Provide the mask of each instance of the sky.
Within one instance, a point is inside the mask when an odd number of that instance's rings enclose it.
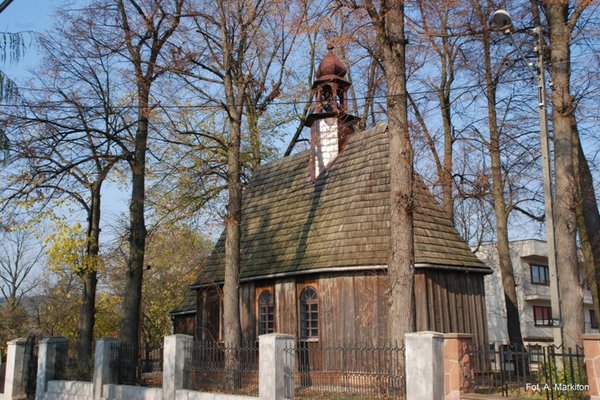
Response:
[[[6,10],[0,14],[0,32],[33,32],[42,33],[56,21],[53,15],[55,9],[66,2],[62,0],[14,0]],[[117,219],[121,214],[127,212],[128,204],[128,193],[112,185],[108,184],[105,188],[103,194],[103,222],[108,226],[114,226]],[[10,65],[1,65],[0,68],[18,83],[26,84],[25,80],[28,71],[34,71],[38,67],[37,62],[38,58],[35,46],[33,42],[26,54],[25,58],[18,63]],[[69,1],[70,4],[84,3],[85,0]]]
[[[14,0],[8,8],[0,14],[0,32],[34,32],[41,33],[46,29],[51,26],[53,20],[52,15],[56,7],[63,2],[57,1],[29,0]],[[34,48],[30,47],[25,59],[18,63],[2,66],[3,71],[13,77],[18,76],[22,77],[26,70],[35,66],[37,60],[37,56]]]

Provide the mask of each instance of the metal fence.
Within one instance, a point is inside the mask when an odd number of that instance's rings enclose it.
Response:
[[[184,389],[212,392],[219,392],[252,396],[258,396],[258,366],[259,356],[258,345],[255,341],[235,348],[226,348],[223,344],[212,341],[193,341],[185,347],[185,358],[191,361],[184,372]]]
[[[381,399],[405,399],[406,393],[404,362],[405,350],[402,345],[387,346],[357,345],[335,347],[325,346],[317,342],[299,341],[294,349],[286,349],[287,356],[292,358],[293,371],[286,371],[289,377],[293,377],[295,387],[293,399],[350,399],[354,400]]]
[[[57,351],[64,357],[59,357],[63,362],[56,366],[56,374],[55,379],[62,380],[91,381],[93,373],[95,343],[92,344],[90,349],[85,349],[80,341],[73,340],[58,346]]]
[[[469,378],[469,388],[477,393],[496,393],[506,397],[525,394],[533,398],[548,399],[586,399],[587,381],[583,352],[581,348],[574,349],[558,347],[551,345],[545,346],[533,345],[525,347],[513,345],[504,345],[496,346],[492,345],[487,348],[473,348],[470,352],[470,359],[472,372]]]
[[[24,358],[25,362],[23,366],[24,370],[22,377],[22,385],[27,399],[34,398],[36,393],[37,373],[38,361],[39,343],[40,337],[36,336],[28,336],[25,346],[25,353]]]
[[[122,341],[111,344],[112,359],[115,360],[111,368],[116,377],[118,383],[129,385],[158,387],[162,386],[162,377],[164,350],[162,343],[154,344],[142,344],[136,349],[131,342]]]
[[[4,386],[6,367],[6,360],[4,356],[0,354],[0,393],[4,393]]]

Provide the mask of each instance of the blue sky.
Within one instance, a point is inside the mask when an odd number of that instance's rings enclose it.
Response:
[[[51,23],[51,14],[56,6],[60,5],[63,2],[57,1],[35,0],[14,0],[8,8],[4,12],[0,14],[0,30],[10,32],[31,30],[36,31],[41,31]]]
[[[27,0],[14,0],[10,6],[5,11],[0,14],[0,32],[24,32],[31,31],[41,33],[51,25],[53,20],[52,15],[56,7],[62,3],[61,1]],[[32,46],[28,51],[24,60],[17,64],[7,65],[2,66],[3,71],[19,80],[23,77],[25,71],[34,67],[37,61],[37,56],[35,51],[35,47],[32,42]]]

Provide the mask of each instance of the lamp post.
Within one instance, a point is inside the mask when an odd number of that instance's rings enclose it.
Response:
[[[538,108],[540,131],[545,211],[545,222],[547,241],[547,253],[550,283],[553,335],[555,346],[562,346],[562,318],[559,285],[559,278],[556,261],[556,248],[553,209],[553,194],[551,176],[550,154],[548,136],[548,125],[546,101],[545,75],[543,59],[543,41],[541,27],[536,26],[533,30],[537,37],[536,51],[537,55],[537,67],[534,72],[522,53],[520,48],[512,36],[513,28],[511,16],[506,10],[498,10],[493,14],[492,23],[510,38],[521,59],[526,63],[533,77],[537,79],[538,97]]]

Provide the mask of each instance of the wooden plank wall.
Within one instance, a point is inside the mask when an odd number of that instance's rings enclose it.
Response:
[[[298,308],[296,290],[296,283],[294,278],[292,278],[279,280],[275,285],[275,328],[277,332],[297,336],[298,332]]]
[[[195,312],[194,314],[178,315],[174,317],[174,333],[179,334],[194,335],[195,321]]]
[[[268,282],[246,283],[241,285],[240,292],[241,321],[244,341],[249,342],[256,340],[256,288],[271,284],[275,295],[276,332],[299,335],[299,298],[301,290],[308,285],[316,287],[319,300],[319,340],[322,346],[381,346],[387,344],[387,323],[388,309],[385,298],[385,290],[387,281],[385,273],[374,271],[370,273],[354,273],[324,274],[306,279],[291,278]],[[417,330],[431,330],[441,332],[472,333],[477,345],[487,345],[487,329],[483,278],[481,274],[427,269],[417,273],[415,277],[416,311]],[[215,324],[220,313],[213,299],[202,299],[199,290],[198,303],[197,327],[210,331],[215,334]]]
[[[256,332],[255,298],[255,285],[252,281],[241,285],[239,290],[240,298],[240,318],[242,333],[242,339],[244,343],[251,343],[257,339]]]
[[[483,277],[479,274],[430,269],[422,273],[417,273],[415,281],[415,290],[417,314],[417,330],[430,330],[445,333],[468,333],[473,334],[476,344],[487,346],[487,325]]]
[[[356,345],[375,346],[382,345],[386,342],[387,332],[387,308],[384,297],[385,276],[377,273],[369,274],[350,274],[334,276],[330,274],[321,276],[317,281],[319,297],[320,317],[320,340],[324,346]]]

